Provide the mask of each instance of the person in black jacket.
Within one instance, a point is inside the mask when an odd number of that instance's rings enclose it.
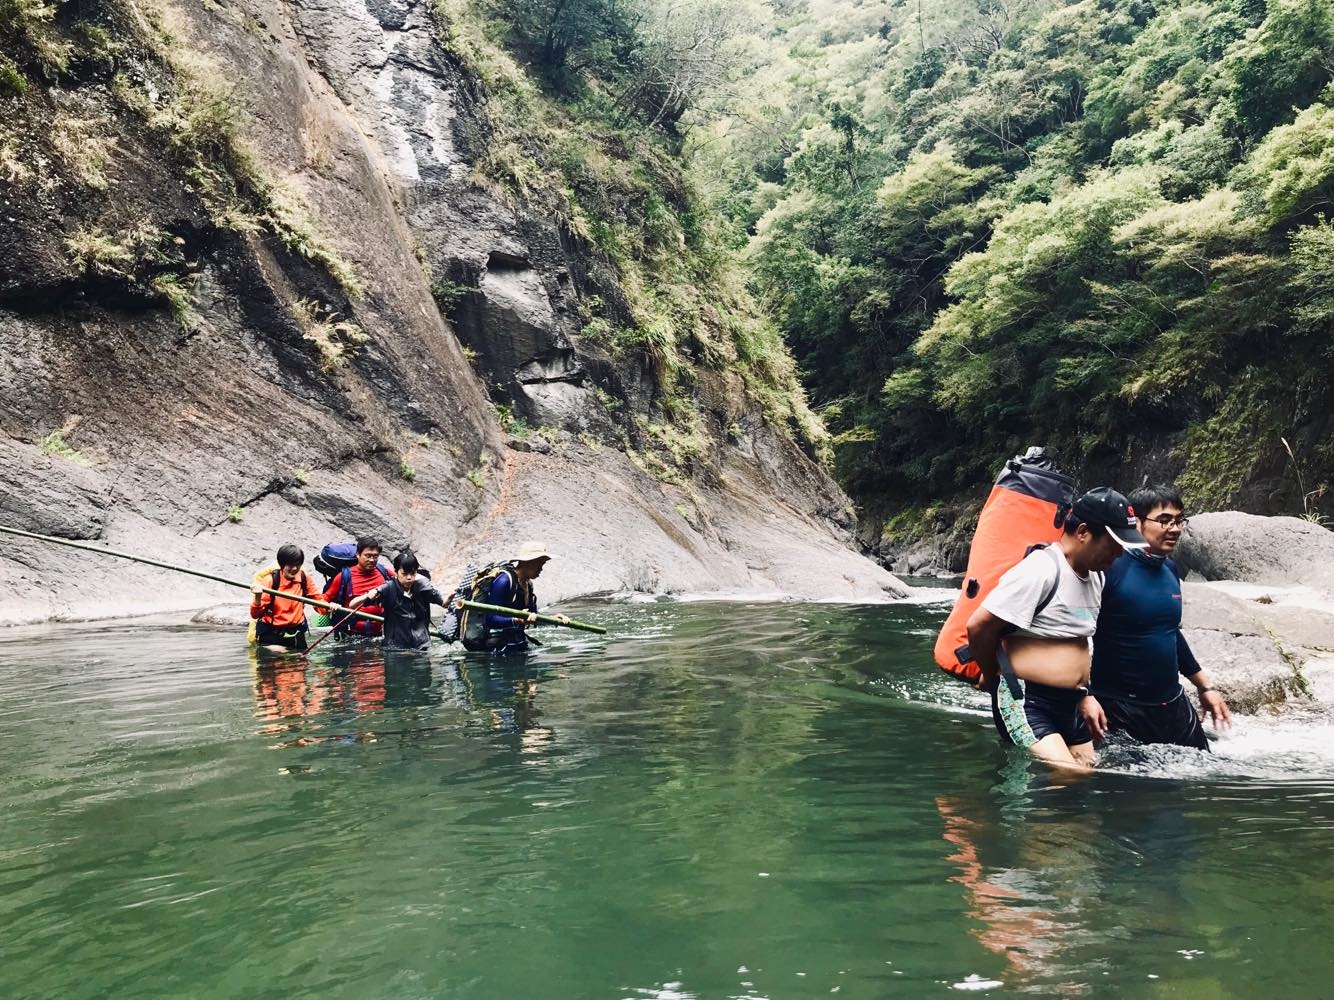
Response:
[[[410,550],[398,554],[394,560],[394,578],[352,600],[348,606],[355,609],[364,604],[379,605],[383,608],[384,622],[384,648],[419,651],[429,650],[431,641],[431,604],[445,607],[445,600],[428,580],[419,579],[419,561]]]

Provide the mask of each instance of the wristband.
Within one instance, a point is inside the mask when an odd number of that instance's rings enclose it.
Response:
[[[1075,690],[1078,694],[1080,699],[1090,697],[1092,693],[1089,687],[1084,685],[1080,685],[1075,687]]]
[[[1216,692],[1219,690],[1217,688],[1210,686],[1199,689],[1199,694],[1202,695],[1206,693],[1212,692]]]

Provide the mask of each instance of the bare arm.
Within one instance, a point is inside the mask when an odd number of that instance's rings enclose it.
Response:
[[[1210,717],[1216,729],[1221,729],[1231,725],[1230,712],[1225,699],[1211,684],[1207,671],[1200,669],[1187,677],[1197,690],[1201,707]]]
[[[997,652],[1001,639],[1013,629],[1013,625],[1003,619],[997,617],[983,607],[978,607],[970,617],[966,626],[969,643],[969,649],[982,674],[981,688],[986,686],[1000,673]]]

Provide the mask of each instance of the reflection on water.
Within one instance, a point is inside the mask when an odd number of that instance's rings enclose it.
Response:
[[[1334,733],[1325,714],[1242,719],[1211,756],[1168,748],[1111,747],[1105,771],[1085,779],[1052,773],[997,745],[982,699],[929,665],[939,608],[639,603],[582,609],[613,629],[608,639],[557,632],[537,655],[501,660],[440,649],[425,657],[353,644],[321,646],[310,658],[254,656],[234,633],[127,625],[0,636],[0,715],[9,741],[0,768],[6,804],[0,839],[0,924],[5,930],[0,996],[92,996],[577,998],[864,997],[1021,993],[1039,996],[1317,997],[1328,993],[1322,943],[1334,930],[1330,835],[1334,825]]]

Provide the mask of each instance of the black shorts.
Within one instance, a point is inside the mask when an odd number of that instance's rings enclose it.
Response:
[[[525,632],[509,630],[507,631],[493,633],[487,637],[484,647],[485,651],[501,656],[519,654],[527,651],[530,646]]]
[[[302,651],[308,647],[306,639],[308,628],[305,623],[290,628],[280,629],[269,623],[262,620],[256,620],[256,644],[263,646],[281,646],[287,649]]]
[[[1172,744],[1209,751],[1208,739],[1196,710],[1183,691],[1173,700],[1166,702],[1141,702],[1100,694],[1096,695],[1106,714],[1109,732],[1123,732],[1144,744]]]
[[[997,678],[990,687],[993,720],[1003,741],[1027,748],[1052,733],[1059,734],[1068,746],[1072,747],[1091,742],[1091,733],[1078,708],[1082,695],[1078,690],[1052,687],[1034,682],[1022,681],[1023,699],[1019,705],[1014,704],[1004,678]],[[1022,708],[1022,719],[1015,717],[1017,708]]]

